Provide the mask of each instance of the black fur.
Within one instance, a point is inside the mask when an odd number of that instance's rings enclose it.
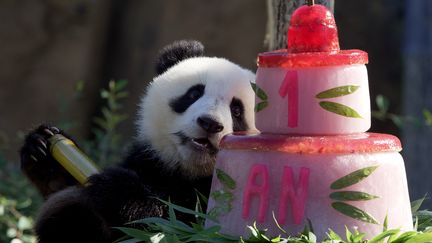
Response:
[[[202,84],[197,84],[188,89],[188,90],[185,94],[170,101],[169,105],[174,112],[178,113],[182,113],[186,111],[191,105],[204,95],[205,90],[205,86]]]
[[[244,106],[242,101],[241,100],[234,97],[231,102],[230,106],[232,119],[233,121],[233,130],[234,132],[241,131],[247,131],[248,129],[247,123],[246,123],[244,115]]]
[[[156,71],[158,75],[163,73],[171,67],[179,62],[188,58],[195,57],[203,56],[204,52],[204,46],[199,41],[191,40],[180,40],[182,41],[177,41],[172,44],[167,46],[163,48],[159,55],[159,58],[156,65]]]
[[[111,238],[117,237],[118,232],[113,232],[100,213],[96,210],[90,198],[86,196],[82,187],[70,187],[66,189],[54,194],[46,201],[41,210],[39,218],[37,220],[35,228],[39,243],[59,242],[68,243],[85,242],[101,243],[112,242]]]
[[[168,171],[154,155],[150,146],[137,144],[130,149],[129,156],[117,167],[106,169],[101,173],[90,177],[88,187],[71,187],[52,195],[45,204],[36,223],[36,231],[40,243],[63,242],[94,242],[99,243],[111,242],[120,236],[119,232],[111,227],[121,226],[128,222],[147,217],[165,217],[169,214],[167,206],[155,198],[167,199],[178,205],[193,209],[197,198],[196,190],[206,195],[210,194],[211,176],[195,179],[184,176],[176,169]],[[195,217],[180,213],[177,218],[185,222],[193,222]]]

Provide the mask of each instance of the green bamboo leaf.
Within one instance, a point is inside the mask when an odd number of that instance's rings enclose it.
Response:
[[[404,243],[408,240],[414,236],[418,234],[418,232],[414,231],[409,231],[397,236],[391,236],[389,240],[389,242],[396,243]]]
[[[380,94],[378,95],[377,95],[375,100],[378,108],[381,113],[386,114],[388,110],[390,103],[388,99],[384,96]]]
[[[116,91],[118,91],[123,90],[126,86],[128,82],[127,80],[117,80],[115,83],[115,87],[114,87]]]
[[[112,227],[121,231],[127,235],[135,238],[140,240],[144,240],[146,241],[150,240],[150,234],[142,230],[138,229],[123,227]]]
[[[347,85],[345,86],[341,86],[324,91],[316,95],[316,98],[321,99],[329,98],[333,98],[337,97],[344,96],[354,93],[360,86],[351,85]]]
[[[388,229],[388,216],[387,213],[383,223],[383,232],[387,231]]]
[[[412,214],[414,214],[418,211],[419,211],[420,208],[426,198],[426,196],[424,196],[424,197],[417,200],[411,202],[411,208]]]
[[[329,239],[335,241],[342,241],[342,239],[338,234],[333,231],[334,230],[329,229],[329,231],[330,232],[326,233]]]
[[[133,238],[131,239],[124,240],[118,241],[114,242],[116,243],[135,243],[142,242],[142,240],[137,239]]]
[[[378,196],[372,195],[364,192],[352,191],[341,191],[337,192],[334,192],[330,194],[330,198],[335,200],[344,201],[362,201],[371,200],[377,198],[378,198]]]
[[[347,226],[345,226],[345,231],[346,239],[349,240],[352,238],[352,234],[350,230],[349,230]]]
[[[170,207],[172,207],[176,210],[183,213],[193,215],[207,219],[217,223],[218,221],[217,219],[209,215],[191,210],[191,209],[176,205],[170,202],[163,200],[159,198],[154,198],[160,201]]]
[[[236,185],[236,184],[235,180],[230,177],[229,175],[222,170],[220,169],[216,169],[216,175],[219,180],[223,186],[224,186],[230,189],[235,189]]]
[[[322,107],[322,108],[330,112],[347,117],[356,118],[363,118],[358,114],[357,110],[356,112],[353,108],[338,103],[326,101],[323,101],[318,104]]]
[[[423,109],[422,114],[423,112],[423,116],[425,120],[425,124],[428,126],[432,126],[432,112],[427,109]]]
[[[355,171],[345,176],[340,178],[331,184],[330,188],[333,189],[341,189],[352,185],[357,183],[361,181],[373,173],[375,169],[379,167],[380,166],[373,166],[369,167],[366,167]]]
[[[272,213],[273,220],[278,229],[285,234],[288,234],[287,231],[286,231],[282,228],[277,220],[275,215],[273,210]]]
[[[390,237],[394,235],[396,235],[401,231],[398,229],[394,229],[392,230],[387,230],[376,236],[372,239],[367,242],[370,243],[379,243],[386,238]]]
[[[375,218],[366,212],[362,210],[351,205],[347,204],[343,202],[334,202],[333,204],[332,202],[332,207],[339,212],[349,217],[365,222],[369,223],[378,224],[378,223]]]
[[[262,110],[268,106],[268,101],[263,101],[255,105],[255,112],[258,112]]]
[[[432,232],[428,232],[430,233],[424,233],[416,235],[411,238],[410,238],[405,242],[408,243],[417,243],[424,242],[424,243],[428,242],[432,242]]]
[[[357,243],[362,243],[364,242],[363,238],[364,238],[366,234],[365,233],[361,233],[356,230],[355,231],[355,235],[354,233],[350,240],[350,242]]]
[[[268,99],[268,95],[256,84],[251,82],[252,89],[253,89],[258,98],[259,98],[264,101]]]

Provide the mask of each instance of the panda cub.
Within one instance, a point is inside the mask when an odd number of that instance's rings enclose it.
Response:
[[[198,41],[179,41],[162,49],[157,64],[157,76],[153,79],[141,101],[136,122],[137,132],[134,143],[123,162],[115,167],[106,169],[101,173],[90,177],[87,187],[80,187],[49,155],[47,139],[54,134],[63,132],[54,127],[43,125],[28,135],[21,151],[22,167],[24,171],[47,199],[40,212],[35,229],[40,243],[63,242],[110,242],[119,237],[119,232],[111,227],[120,226],[131,221],[147,217],[167,217],[168,207],[155,198],[161,198],[191,209],[195,207],[197,190],[205,195],[209,194],[211,178],[220,141],[224,135],[237,131],[255,131],[254,118],[254,93],[249,83],[256,78],[253,73],[223,58],[203,56],[204,47]],[[190,222],[194,220],[193,216],[181,214],[177,217],[185,222]]]

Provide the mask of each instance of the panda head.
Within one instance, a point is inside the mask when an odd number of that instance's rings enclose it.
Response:
[[[178,41],[164,48],[161,52],[157,65],[158,74],[149,85],[140,105],[137,122],[138,132],[138,141],[150,145],[151,149],[164,165],[162,167],[168,170],[178,170],[185,176],[193,178],[212,175],[216,154],[219,149],[219,143],[224,135],[237,131],[256,131],[254,119],[254,94],[250,84],[255,80],[255,74],[223,58],[211,57],[203,57],[203,45],[196,41]]]

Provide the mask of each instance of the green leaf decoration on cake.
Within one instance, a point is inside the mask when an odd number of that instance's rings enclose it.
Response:
[[[222,170],[220,169],[216,169],[216,175],[219,180],[223,186],[225,186],[230,189],[232,189],[232,190],[236,188],[236,184],[235,180]]]
[[[216,176],[220,183],[221,183],[222,189],[214,191],[209,196],[214,199],[215,205],[209,212],[210,215],[217,217],[223,214],[230,212],[232,208],[232,204],[234,197],[232,190],[236,189],[236,183],[234,179],[221,169],[216,168]]]
[[[258,112],[262,110],[268,106],[268,101],[263,101],[261,102],[256,104],[255,107],[255,112]]]
[[[215,201],[220,202],[228,202],[233,200],[233,194],[231,192],[227,192],[223,190],[219,190],[211,193],[211,196]]]
[[[207,213],[211,216],[216,218],[220,216],[221,215],[229,213],[231,210],[231,208],[227,206],[217,206],[215,207],[214,207]]]
[[[347,117],[356,118],[362,118],[357,111],[350,107],[339,103],[326,101],[323,101],[318,104],[322,107],[322,108],[330,112]]]
[[[234,199],[234,197],[232,193],[228,191],[222,190],[218,190],[213,192],[212,192],[210,196],[215,200],[216,204],[216,206],[209,211],[209,214],[216,217],[222,214],[225,214],[231,211],[232,207],[232,202]]]
[[[364,192],[352,191],[340,191],[338,192],[334,192],[330,194],[330,198],[334,200],[343,201],[361,201],[372,200],[378,198],[378,196],[372,195]]]
[[[351,85],[347,85],[345,86],[341,86],[324,91],[316,95],[316,98],[320,99],[333,98],[337,97],[344,96],[354,93],[360,86]]]
[[[256,84],[252,82],[250,82],[251,85],[257,97],[262,100],[262,101],[256,104],[255,107],[255,112],[258,112],[262,110],[268,106],[268,96],[263,89],[262,89]]]
[[[369,223],[378,224],[379,224],[375,218],[366,212],[358,208],[343,202],[332,202],[332,207],[339,212],[345,215],[358,220]]]
[[[353,118],[362,118],[360,114],[357,111],[350,107],[339,103],[327,101],[322,101],[318,103],[322,108],[330,112],[343,116]],[[346,86],[341,86],[329,89],[322,92],[318,93],[315,97],[319,99],[328,99],[343,96],[349,95],[357,91],[360,86],[352,85],[344,85]]]
[[[330,187],[332,189],[342,189],[349,186],[353,185],[361,181],[366,178],[374,172],[376,168],[380,167],[378,166],[372,166],[370,167],[366,167],[355,171],[347,175],[340,178],[332,183]]]
[[[379,197],[365,192],[355,191],[336,191],[338,192],[333,192],[328,196],[332,199],[336,201],[331,204],[334,209],[343,214],[352,218],[365,222],[376,224],[378,223],[373,216],[362,210],[356,207],[341,201],[362,201],[373,200]],[[334,181],[330,186],[331,189],[342,189],[347,187],[358,183],[366,178],[372,174],[379,166],[370,166],[355,171]]]
[[[256,84],[251,82],[252,89],[253,89],[258,98],[260,98],[262,100],[267,100],[268,98],[267,94]]]

